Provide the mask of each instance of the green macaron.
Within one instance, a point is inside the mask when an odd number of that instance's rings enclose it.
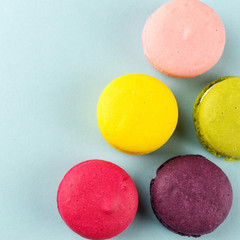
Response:
[[[227,76],[216,80],[206,86],[198,95],[193,108],[193,119],[197,136],[202,145],[211,153],[219,157],[223,156],[227,160],[240,160],[240,77]]]

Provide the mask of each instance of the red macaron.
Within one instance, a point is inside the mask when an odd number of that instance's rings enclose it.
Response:
[[[65,223],[75,232],[83,237],[91,239],[106,239],[114,237],[124,231],[132,222],[136,214],[138,206],[138,195],[137,190],[133,181],[127,173],[121,168],[113,163],[102,160],[88,160],[75,166],[67,172],[59,186],[57,197],[58,210]]]

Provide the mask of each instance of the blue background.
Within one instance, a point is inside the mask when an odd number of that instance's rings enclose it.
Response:
[[[195,99],[203,87],[213,80],[228,75],[240,75],[239,57],[240,53],[240,20],[238,0],[203,0],[219,14],[226,28],[227,39],[224,53],[221,59],[213,69],[201,76],[191,79],[179,79],[168,77],[156,71],[148,62],[143,53],[141,43],[141,33],[145,22],[151,13],[166,1],[162,0],[59,0],[0,0],[0,191],[0,239],[17,240],[61,240],[82,239],[65,225],[58,214],[56,202],[57,188],[65,173],[76,164],[84,160],[96,158],[114,162],[126,170],[134,180],[138,189],[140,200],[138,213],[130,227],[115,239],[123,240],[130,239],[146,240],[169,239],[169,240],[186,239],[167,230],[156,219],[151,209],[149,198],[149,184],[158,166],[169,158],[183,154],[201,154],[210,159],[224,170],[232,183],[234,198],[232,209],[226,221],[214,232],[200,239],[213,240],[240,239],[240,173],[240,162],[227,162],[208,153],[197,140],[192,121],[192,110]],[[142,73],[152,75],[167,84],[175,95],[178,102],[180,113],[177,129],[169,141],[159,151],[143,156],[133,156],[121,153],[110,147],[102,137],[98,129],[96,115],[96,107],[99,96],[106,85],[115,78],[127,73]]]

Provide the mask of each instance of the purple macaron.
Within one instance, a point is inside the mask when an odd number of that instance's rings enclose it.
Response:
[[[186,155],[184,156],[178,156],[167,161],[158,168],[156,178],[152,180],[150,185],[151,203],[154,212],[159,221],[168,229],[180,235],[187,236],[200,237],[201,235],[209,233],[215,230],[226,218],[231,208],[233,196],[231,184],[223,171],[217,166],[202,156],[198,155]]]

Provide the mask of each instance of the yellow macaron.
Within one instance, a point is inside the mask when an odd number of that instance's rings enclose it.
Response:
[[[173,133],[176,127],[178,119],[178,108],[176,100],[172,92],[164,83],[153,77],[142,74],[129,74],[120,77],[111,82],[103,91],[99,99],[97,107],[97,116],[99,128],[104,138],[111,146],[120,151],[125,153],[137,155],[146,154],[156,150],[166,143]]]

